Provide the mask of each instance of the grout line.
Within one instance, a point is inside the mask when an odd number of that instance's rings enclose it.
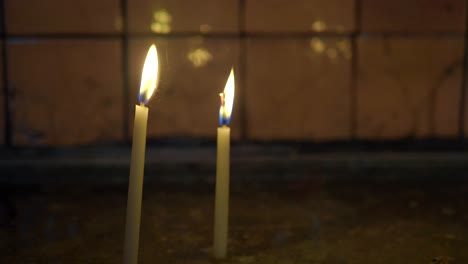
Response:
[[[124,137],[123,142],[129,142],[130,138],[129,131],[129,113],[130,109],[129,105],[128,98],[131,98],[129,93],[128,66],[128,30],[127,7],[127,0],[121,0],[120,5],[121,3],[121,8],[122,30],[123,34],[120,34],[121,41],[122,45],[121,48],[122,72],[123,92],[122,90],[123,98],[123,128],[122,126],[123,132]]]
[[[7,147],[12,147],[12,128],[10,100],[8,82],[9,84],[8,77],[8,62],[6,30],[5,5],[5,0],[0,0],[0,13],[1,17],[0,21],[1,39],[3,45],[1,49],[3,69],[2,70],[3,79],[2,79],[4,98],[4,118],[5,126],[4,130],[5,134],[4,142]]]
[[[468,70],[468,0],[465,1],[466,6],[465,11],[465,32],[464,39],[463,58],[462,73],[461,92],[460,96],[459,117],[459,122],[458,126],[459,130],[458,133],[459,139],[463,141],[465,138],[465,130],[464,126],[465,120],[466,100],[465,98],[466,94],[466,90],[468,82],[467,78]]]
[[[460,38],[465,37],[465,33],[449,32],[431,33],[415,32],[411,33],[393,32],[367,32],[369,33],[357,32],[246,32],[245,29],[240,32],[223,32],[204,34],[197,32],[176,32],[168,34],[144,33],[129,33],[127,27],[126,14],[123,18],[123,23],[124,33],[81,34],[79,33],[69,33],[65,34],[61,33],[37,34],[6,34],[5,38],[9,39],[24,40],[51,39],[114,39],[126,37],[127,38],[154,38],[154,37],[171,39],[174,38],[181,38],[199,36],[209,39],[224,38],[231,38],[235,39],[242,38],[263,38],[268,39],[272,38],[277,39],[321,37],[337,38],[351,36],[372,38],[391,37],[397,37],[413,39],[416,38]],[[246,0],[240,0],[241,2]]]
[[[239,0],[239,40],[239,58],[241,82],[240,81],[242,92],[242,99],[240,100],[241,134],[241,141],[248,141],[248,137],[247,133],[248,129],[247,106],[246,100],[247,96],[247,66],[247,45],[245,37],[246,31],[246,14],[245,16],[246,9],[246,5],[245,0]]]
[[[358,97],[358,54],[358,50],[357,43],[358,39],[361,35],[360,31],[361,29],[361,0],[355,0],[355,32],[351,36],[352,59],[350,67],[351,67],[350,102],[350,123],[351,137],[351,141],[357,140],[357,131]]]
[[[50,39],[69,39],[73,40],[80,39],[116,39],[121,38],[123,34],[117,33],[103,33],[99,34],[87,33],[49,33],[45,34],[6,34],[6,38],[14,40],[27,40]]]
[[[351,41],[352,57],[350,65],[351,69],[350,97],[350,122],[351,140],[354,141],[357,139],[357,127],[358,97],[357,95],[358,91],[358,61],[357,56],[358,58],[357,38],[352,36]]]

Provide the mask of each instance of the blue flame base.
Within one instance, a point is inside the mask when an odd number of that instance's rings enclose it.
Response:
[[[231,118],[229,117],[227,117],[221,114],[219,114],[219,122],[220,126],[228,126],[230,122]]]

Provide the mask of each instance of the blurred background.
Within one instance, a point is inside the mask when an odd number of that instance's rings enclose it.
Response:
[[[144,58],[149,45],[156,42],[160,55],[160,85],[150,104],[148,135],[150,139],[180,139],[214,140],[219,102],[218,93],[223,89],[231,66],[235,67],[237,87],[232,127],[235,142],[339,142],[341,148],[359,140],[363,146],[392,141],[409,143],[416,147],[422,145],[455,147],[464,142],[467,127],[465,91],[466,67],[465,63],[466,1],[458,0],[377,1],[373,0],[311,0],[303,1],[223,0],[177,1],[151,0],[60,1],[50,0],[4,0],[2,7],[2,74],[0,140],[7,147],[43,147],[95,145],[129,143],[134,112]]]
[[[140,246],[140,263],[211,264],[214,190],[219,98],[232,66],[236,75],[236,90],[232,121],[230,233],[227,263],[317,263],[332,264],[355,263],[426,263],[441,264],[468,263],[468,180],[468,143],[468,59],[468,0],[98,0],[0,0],[0,253],[1,263],[121,263],[133,121],[143,64],[149,46],[155,42],[159,52],[160,84],[149,104],[148,134]]]

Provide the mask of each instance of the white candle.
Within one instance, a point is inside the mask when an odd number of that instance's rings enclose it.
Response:
[[[220,126],[217,131],[217,164],[216,179],[215,202],[214,236],[214,257],[218,259],[225,258],[227,253],[228,231],[229,199],[230,165],[230,129],[228,126],[231,116],[235,89],[234,72],[232,68],[227,81],[224,92],[220,94],[221,100],[221,104],[219,114]]]
[[[142,189],[143,185],[144,167],[147,123],[148,112],[148,108],[143,105],[140,106],[136,105],[135,119],[134,124],[132,148],[130,173],[128,193],[127,209],[126,220],[124,260],[124,264],[135,264],[138,258],[139,238],[141,211]]]
[[[156,47],[152,45],[149,50],[146,58],[143,70],[139,97],[140,105],[136,105],[133,135],[128,194],[126,220],[124,250],[124,264],[136,264],[138,260],[139,242],[139,236],[141,213],[141,208],[144,168],[146,139],[148,108],[145,106],[156,88],[158,77],[158,59]]]

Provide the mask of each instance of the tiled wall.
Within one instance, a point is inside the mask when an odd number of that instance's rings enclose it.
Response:
[[[151,138],[180,137],[213,138],[216,132],[219,101],[218,94],[223,88],[231,66],[235,67],[237,91],[232,123],[233,135],[238,140],[272,141],[396,140],[404,138],[457,138],[468,132],[468,109],[463,88],[466,69],[464,65],[467,0],[197,0],[3,0],[2,17],[4,24],[1,42],[0,77],[0,144],[19,146],[50,146],[104,144],[126,142],[130,138],[141,69],[148,46],[153,42],[157,44],[160,56],[161,76],[159,89],[150,103],[148,134]]]

